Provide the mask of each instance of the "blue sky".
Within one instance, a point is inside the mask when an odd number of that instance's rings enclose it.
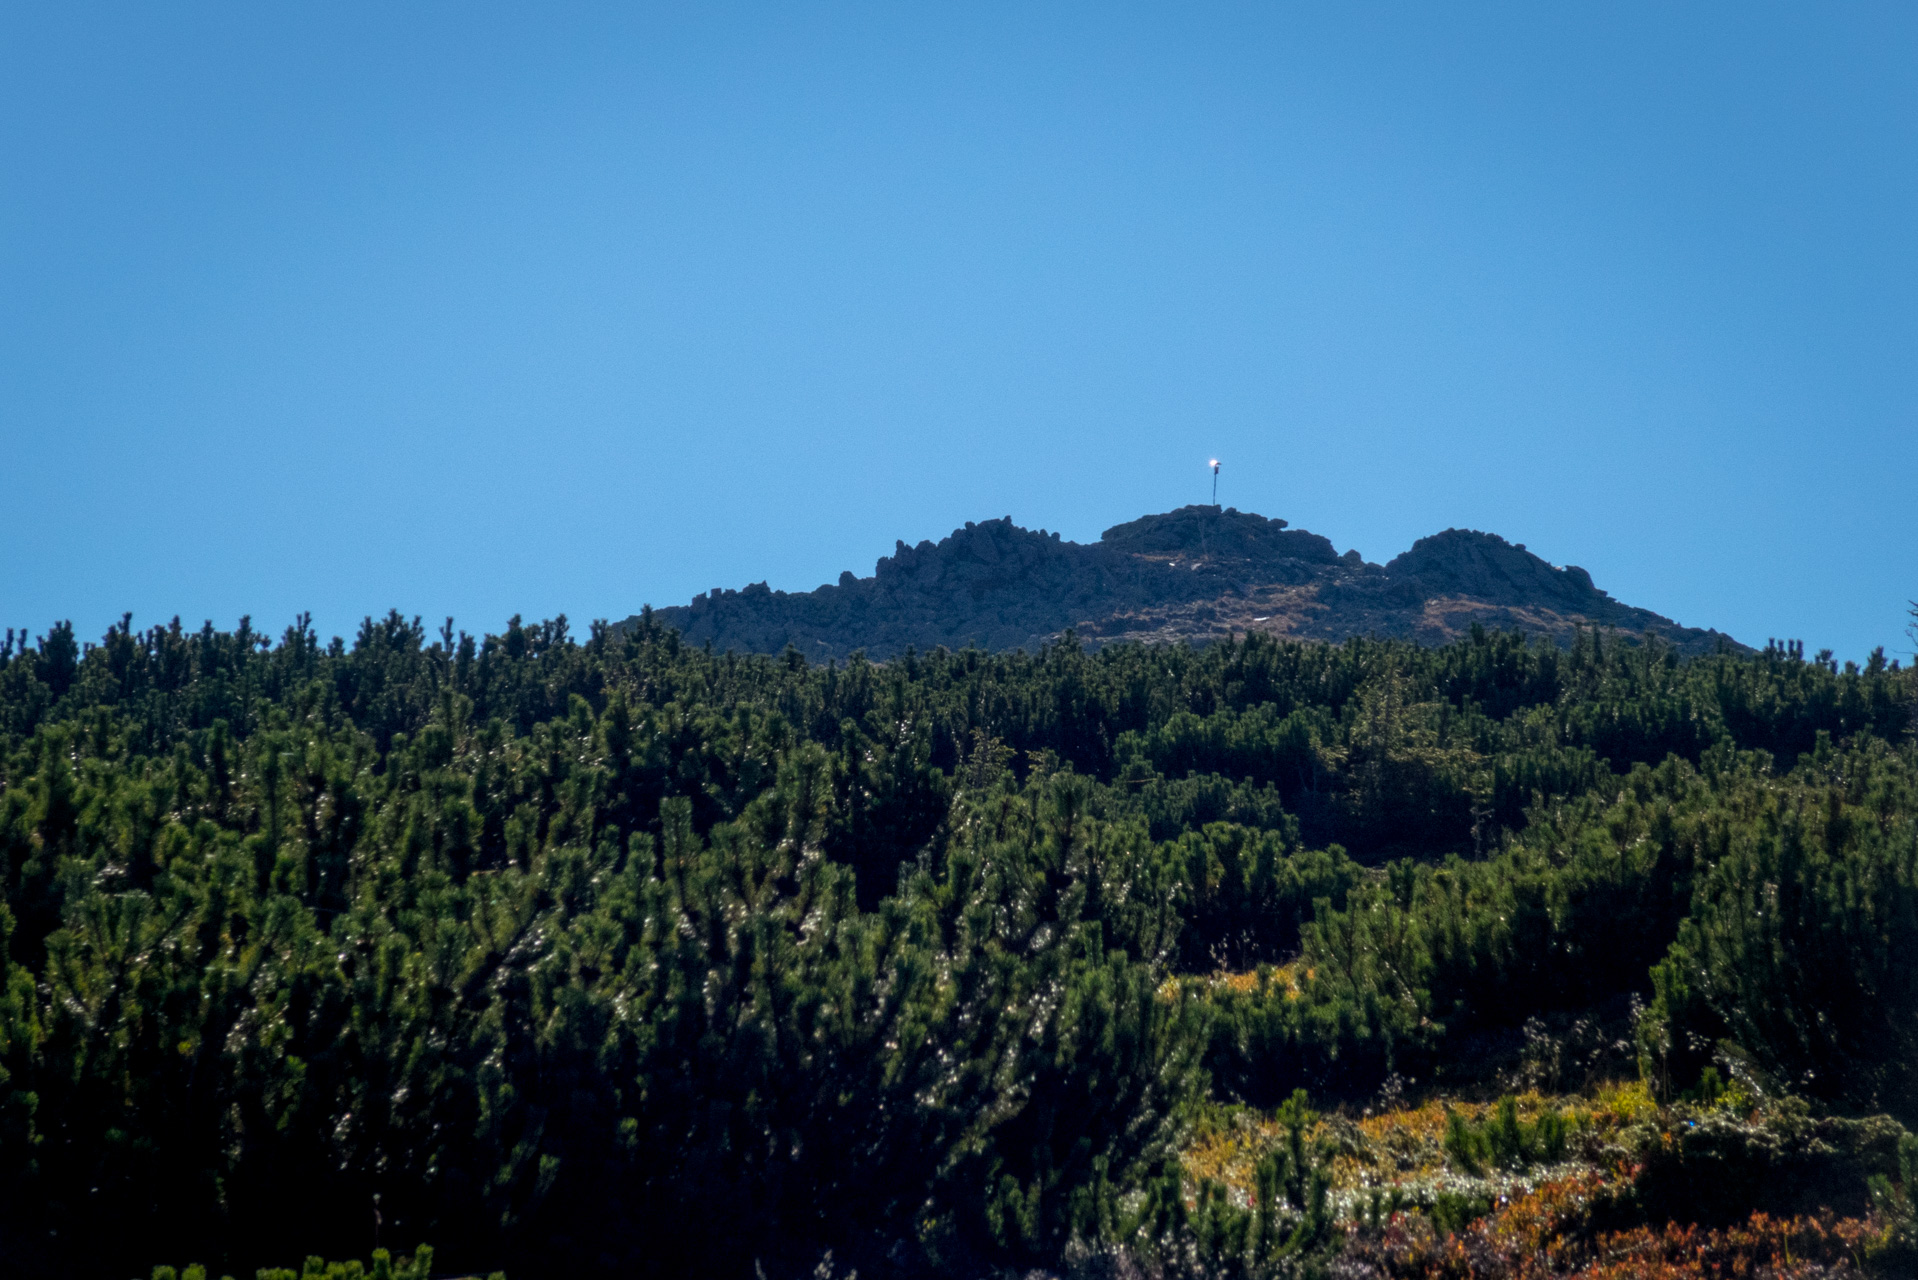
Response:
[[[1759,644],[1774,634],[1860,658],[1875,644],[1903,650],[1918,502],[1918,10],[1908,5],[427,5],[0,4],[0,475],[6,476],[0,626],[215,620],[278,629],[303,609],[329,634],[390,607],[496,631],[510,614],[618,617],[722,584],[808,589],[908,542],[999,514],[1088,541],[1110,524],[1208,497],[1207,458],[1223,458],[1222,502],[1288,519],[1380,561],[1448,525],[1492,530],[1592,575],[1620,599]]]

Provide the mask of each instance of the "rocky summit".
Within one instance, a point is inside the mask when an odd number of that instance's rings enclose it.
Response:
[[[651,618],[714,650],[777,653],[791,646],[811,660],[844,658],[859,650],[879,660],[912,648],[1037,649],[1071,631],[1088,647],[1125,640],[1206,642],[1237,631],[1329,642],[1371,635],[1443,644],[1474,627],[1523,631],[1566,644],[1579,628],[1599,627],[1633,637],[1650,634],[1686,653],[1745,648],[1718,631],[1684,627],[1662,615],[1624,605],[1596,587],[1585,569],[1555,566],[1494,534],[1452,528],[1421,540],[1382,566],[1277,518],[1198,504],[1114,526],[1089,545],[1017,526],[1008,518],[967,524],[939,542],[902,543],[865,578],[844,571],[838,583],[800,594],[771,590],[764,582],[700,595],[688,605],[651,610]]]

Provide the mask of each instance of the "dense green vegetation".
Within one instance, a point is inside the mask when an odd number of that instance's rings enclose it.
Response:
[[[0,1255],[65,1275],[128,1276],[183,1257],[229,1271],[432,1240],[442,1266],[517,1274],[809,1274],[825,1249],[866,1276],[1054,1265],[1072,1250],[1214,1248],[1277,1264],[1329,1238],[1323,1187],[1305,1148],[1271,1156],[1250,1210],[1183,1198],[1172,1157],[1205,1098],[1287,1108],[1296,1147],[1305,1109],[1471,1078],[1487,1047],[1545,1018],[1623,1014],[1645,1077],[1667,1098],[1720,1087],[1800,1095],[1834,1116],[1882,1111],[1918,1123],[1918,675],[1876,656],[1862,669],[1784,649],[1696,658],[1587,633],[1569,651],[1493,633],[1434,650],[1383,642],[1050,649],[1036,656],[941,652],[832,665],[707,653],[648,620],[574,640],[562,619],[478,639],[391,616],[324,645],[303,621],[281,635],[122,626],[84,647],[66,626],[0,650]],[[1565,1135],[1507,1114],[1454,1135],[1463,1158],[1488,1166],[1549,1159]],[[1879,1174],[1887,1205],[1909,1189]]]

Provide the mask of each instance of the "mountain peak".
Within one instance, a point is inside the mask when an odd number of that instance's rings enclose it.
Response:
[[[1105,530],[1097,546],[1120,552],[1153,557],[1215,557],[1255,562],[1290,560],[1330,564],[1339,559],[1328,539],[1302,531],[1288,531],[1288,521],[1206,505],[1191,505],[1165,513],[1146,516]]]
[[[860,649],[879,659],[914,648],[1036,649],[1072,628],[1089,646],[1123,640],[1204,642],[1237,631],[1257,630],[1300,639],[1336,641],[1356,634],[1444,642],[1479,626],[1517,629],[1565,643],[1580,626],[1606,626],[1632,634],[1649,632],[1687,652],[1707,652],[1731,639],[1621,604],[1597,588],[1583,568],[1555,566],[1495,534],[1453,528],[1422,539],[1383,566],[1367,563],[1354,551],[1339,555],[1329,540],[1274,518],[1217,506],[1193,505],[1115,525],[1091,545],[1067,541],[1056,533],[1023,529],[1009,517],[968,523],[937,542],[897,543],[866,578],[844,571],[837,582],[806,593],[777,592],[758,582],[741,591],[717,590],[652,615],[693,642],[752,652],[778,652],[790,645],[812,659],[843,658]]]
[[[1385,566],[1388,572],[1416,576],[1440,592],[1509,605],[1550,604],[1564,611],[1589,613],[1594,609],[1617,608],[1617,602],[1595,588],[1587,571],[1575,566],[1559,568],[1528,552],[1523,544],[1513,544],[1495,534],[1453,528],[1420,539]]]

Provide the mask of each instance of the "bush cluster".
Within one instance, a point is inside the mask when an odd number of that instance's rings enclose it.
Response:
[[[883,665],[714,655],[647,621],[574,640],[563,619],[476,638],[392,616],[326,645],[302,622],[281,635],[122,626],[84,647],[65,626],[0,655],[0,1255],[74,1275],[125,1276],[183,1256],[239,1273],[294,1255],[364,1255],[377,1238],[438,1241],[451,1268],[544,1274],[808,1274],[824,1251],[870,1275],[1054,1266],[1075,1249],[1206,1246],[1265,1267],[1328,1238],[1304,1152],[1274,1162],[1257,1203],[1187,1202],[1170,1157],[1206,1090],[1267,1105],[1364,1097],[1394,1074],[1441,1074],[1473,1034],[1636,992],[1652,1000],[1640,1030],[1648,1071],[1668,1093],[1693,1088],[1707,1065],[1842,1106],[1910,1112],[1913,817],[1912,674],[1882,661],[1844,670],[1782,651],[1695,659],[1588,635],[1568,651],[1488,633],[1443,649],[1360,641],[1336,647],[1252,639],[1209,647],[906,654]],[[1469,1134],[1474,1160],[1549,1160],[1550,1133]],[[1183,980],[1223,968],[1255,976],[1232,984]]]

